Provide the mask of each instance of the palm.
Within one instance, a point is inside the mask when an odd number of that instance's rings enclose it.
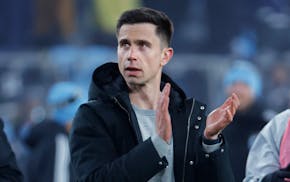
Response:
[[[216,139],[218,135],[226,126],[232,122],[233,118],[234,115],[237,109],[240,104],[238,97],[237,98],[236,94],[234,94],[228,98],[221,106],[211,112],[207,118],[205,131],[204,132],[204,136],[209,139]]]
[[[165,86],[159,99],[157,108],[156,113],[156,129],[158,134],[162,139],[168,143],[169,143],[170,140],[172,135],[172,128],[170,115],[168,110],[169,100],[170,88],[170,84],[167,83]]]

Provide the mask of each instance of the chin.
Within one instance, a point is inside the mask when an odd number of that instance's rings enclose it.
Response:
[[[140,81],[141,80],[131,79],[127,79],[126,81],[129,86],[140,86],[145,85],[144,82]]]
[[[132,85],[138,84],[138,81],[135,79],[129,78],[124,79],[126,80],[127,84]]]

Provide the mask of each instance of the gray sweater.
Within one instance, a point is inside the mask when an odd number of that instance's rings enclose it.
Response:
[[[173,182],[175,181],[174,177],[173,158],[173,141],[172,137],[171,140],[169,144],[167,143],[161,138],[157,135],[156,130],[155,119],[156,121],[156,111],[154,110],[147,110],[141,109],[136,106],[132,105],[135,112],[141,132],[143,141],[144,141],[150,137],[151,137],[152,142],[158,153],[160,157],[161,157],[165,156],[168,162],[168,166],[150,179],[149,182]],[[209,153],[219,149],[221,143],[216,144],[212,145],[207,145],[203,143],[203,147],[205,151]]]

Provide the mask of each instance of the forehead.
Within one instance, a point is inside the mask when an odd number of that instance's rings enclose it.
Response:
[[[142,39],[146,40],[150,38],[158,38],[157,34],[156,33],[156,25],[154,25],[150,23],[138,23],[134,24],[126,24],[122,25],[119,31],[118,36],[118,40],[123,39]]]

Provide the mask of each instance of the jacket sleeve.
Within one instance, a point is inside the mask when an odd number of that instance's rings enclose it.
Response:
[[[234,177],[230,163],[228,149],[226,142],[223,136],[221,135],[219,136],[222,143],[220,147],[220,148],[210,153],[205,152],[203,148],[202,147],[202,139],[200,139],[200,146],[201,146],[198,151],[198,157],[197,155],[198,163],[197,173],[203,175],[198,175],[198,181],[202,182],[203,181],[227,182],[233,182],[235,181]]]
[[[73,181],[81,182],[84,181],[88,182],[93,181],[100,181],[104,182],[108,181],[113,182],[126,182],[147,181],[157,173],[166,167],[167,163],[166,158],[160,158],[150,138],[149,139],[137,145],[126,153],[120,156],[117,149],[114,144],[115,142],[110,134],[111,131],[105,126],[104,122],[106,122],[97,112],[87,105],[86,104],[81,106],[76,114],[70,134],[70,145],[72,169],[74,174]]]
[[[22,174],[17,165],[14,153],[13,152],[5,134],[3,130],[3,123],[1,119],[0,120],[0,181],[3,182],[19,182],[23,180]]]

